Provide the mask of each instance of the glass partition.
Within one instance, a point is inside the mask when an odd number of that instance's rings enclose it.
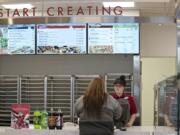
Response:
[[[155,129],[155,134],[159,135],[159,133],[161,133],[165,134],[166,133],[159,130],[166,129],[168,134],[177,134],[179,135],[179,113],[179,108],[180,92],[180,87],[178,87],[180,83],[180,74],[174,76],[173,76],[172,76],[156,84],[154,88],[155,92],[154,112],[154,124],[156,128]]]

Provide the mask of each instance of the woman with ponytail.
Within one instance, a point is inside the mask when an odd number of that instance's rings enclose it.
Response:
[[[114,129],[114,120],[118,120],[121,118],[122,110],[121,106],[120,105],[112,96],[107,93],[106,92],[104,86],[104,80],[101,79],[103,78],[94,78],[90,83],[84,95],[77,100],[75,104],[75,112],[80,119],[79,122],[80,131],[80,135],[113,135]]]

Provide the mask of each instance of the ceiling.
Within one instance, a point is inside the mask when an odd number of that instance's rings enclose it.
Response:
[[[175,16],[175,3],[179,0],[133,0],[136,2],[134,8],[126,8],[126,10],[132,10],[130,11],[136,10],[136,11],[138,10],[140,14],[140,16]],[[80,6],[78,5],[86,6],[90,4],[93,5],[97,5],[101,6],[103,1],[131,1],[129,0],[90,0],[92,1],[88,0],[0,0],[0,5],[2,4],[6,4],[23,3],[29,3],[33,4],[33,6],[41,8],[44,2],[45,7],[50,6],[55,6],[60,5],[62,6],[73,5],[73,7]]]

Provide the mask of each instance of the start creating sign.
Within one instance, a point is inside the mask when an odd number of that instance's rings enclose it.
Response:
[[[52,6],[42,10],[43,9],[39,9],[36,7],[34,7],[30,9],[26,8],[20,9],[0,9],[0,18],[8,18],[25,17],[34,17],[38,16],[53,17],[59,17],[76,16],[105,16],[103,15],[110,16],[114,15],[117,16],[121,16],[123,12],[123,8],[120,6],[112,7],[96,6],[92,6],[88,5],[90,6],[82,6],[76,7],[70,6],[64,7],[58,6],[60,7],[54,7]]]

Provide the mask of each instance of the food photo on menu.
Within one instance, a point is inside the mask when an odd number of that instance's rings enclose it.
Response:
[[[113,52],[113,46],[109,45],[98,45],[94,46],[90,46],[89,48],[89,52],[92,53],[105,54],[112,54]]]
[[[77,46],[72,47],[64,46],[61,47],[57,46],[39,46],[37,50],[38,50],[38,54],[75,54],[86,53],[82,51],[80,47],[75,47]]]
[[[37,54],[85,54],[86,52],[86,24],[41,24],[37,25]]]

